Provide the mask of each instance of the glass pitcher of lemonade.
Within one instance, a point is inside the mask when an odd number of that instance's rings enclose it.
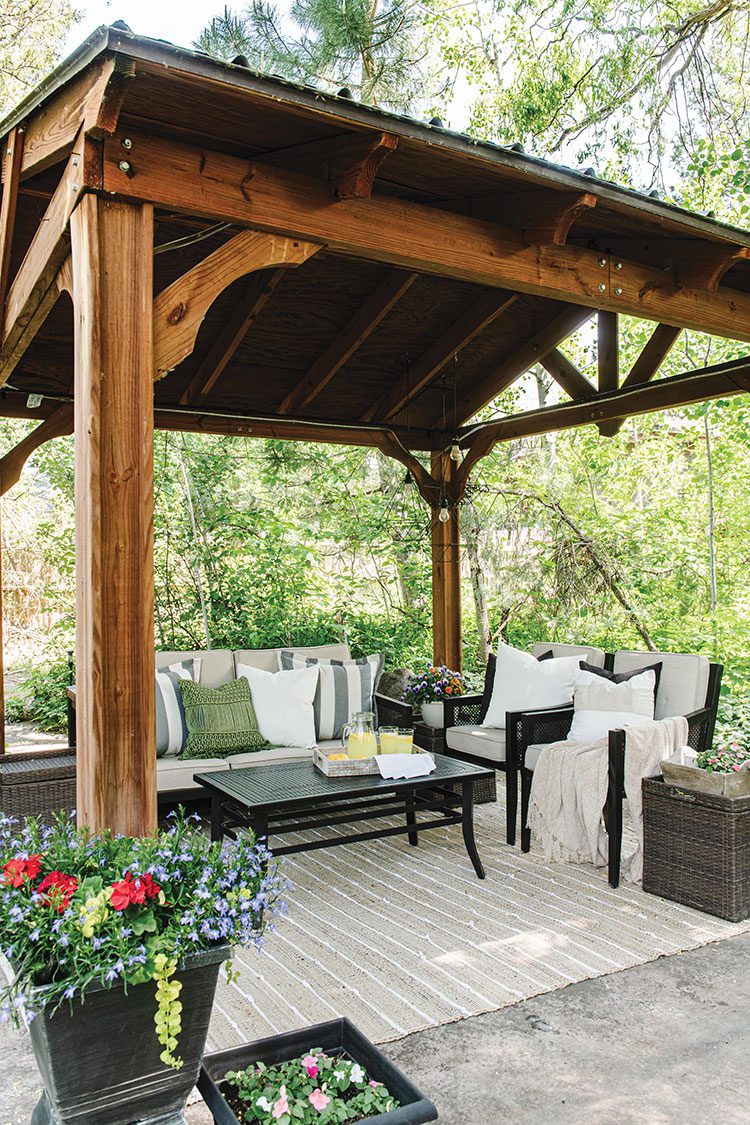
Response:
[[[372,757],[377,754],[377,741],[374,726],[374,713],[364,711],[354,713],[350,724],[344,727],[342,735],[342,744],[346,746],[347,756],[351,759],[363,759]]]

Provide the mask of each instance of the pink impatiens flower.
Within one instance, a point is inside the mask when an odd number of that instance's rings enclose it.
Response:
[[[319,1089],[315,1089],[309,1096],[309,1101],[318,1112],[322,1111],[329,1103],[331,1099],[327,1096]]]
[[[308,1076],[314,1079],[317,1075],[319,1070],[317,1057],[314,1055],[308,1055],[302,1060],[302,1064]]]
[[[273,1107],[272,1115],[275,1119],[279,1119],[283,1115],[289,1111],[289,1106],[286,1092],[286,1088],[283,1084],[279,1089],[279,1097]]]

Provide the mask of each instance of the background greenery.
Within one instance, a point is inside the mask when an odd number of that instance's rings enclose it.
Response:
[[[733,222],[747,223],[750,152],[747,85],[748,4],[731,0],[603,0],[573,8],[566,0],[431,0],[298,0],[277,6],[256,0],[247,7],[219,12],[199,40],[200,47],[226,59],[243,53],[254,66],[332,91],[347,85],[361,99],[422,116],[438,112],[451,125],[609,176]],[[594,427],[501,445],[479,467],[463,507],[465,664],[476,672],[500,634],[521,647],[539,640],[586,641],[604,647],[653,647],[704,653],[726,664],[723,722],[744,728],[747,723],[750,664],[747,564],[750,511],[750,409],[746,396],[628,421],[614,438],[601,438]],[[156,448],[156,642],[161,647],[241,647],[315,643],[346,636],[356,654],[385,650],[388,664],[411,666],[430,655],[429,517],[416,491],[404,488],[404,469],[371,450],[159,433]],[[67,651],[73,646],[73,488],[70,438],[39,449],[17,487],[2,501],[7,662],[20,676],[8,716],[60,724]],[[0,0],[6,38],[0,37],[0,111],[48,68],[73,14],[62,0]],[[742,346],[685,333],[662,369],[669,375],[742,354]],[[560,392],[540,368],[483,412],[483,418],[560,400]],[[626,319],[622,326],[622,370],[627,371],[651,328]],[[594,335],[589,326],[565,348],[591,378],[595,375]],[[20,423],[2,422],[0,440],[6,449],[26,430]],[[51,33],[39,38],[42,16]]]

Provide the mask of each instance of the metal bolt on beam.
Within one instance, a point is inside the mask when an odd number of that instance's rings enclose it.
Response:
[[[131,139],[126,137],[127,138],[122,138],[121,142],[121,146],[125,149],[129,151],[132,149],[133,143]]]

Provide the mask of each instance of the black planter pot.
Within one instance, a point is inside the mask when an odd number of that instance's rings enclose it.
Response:
[[[108,989],[98,985],[86,990],[84,1003],[64,1004],[52,1015],[42,1012],[30,1023],[30,1034],[45,1090],[32,1115],[32,1125],[137,1125],[184,1125],[184,1104],[198,1077],[220,966],[232,953],[226,944],[186,957],[176,974],[181,983],[182,1025],[177,1052],[184,1062],[179,1071],[164,1065],[159,1058],[162,1048],[156,1038],[154,1016],[156,1011],[155,982],[129,987],[127,994],[121,986]]]
[[[382,1082],[401,1104],[396,1110],[363,1119],[381,1125],[416,1125],[437,1120],[438,1114],[435,1107],[377,1047],[373,1044],[345,1017],[292,1032],[263,1039],[232,1049],[207,1055],[203,1061],[198,1087],[217,1125],[242,1125],[222,1095],[223,1077],[228,1071],[241,1070],[258,1060],[270,1065],[282,1063],[304,1055],[314,1048],[320,1048],[328,1053],[341,1050],[351,1059],[361,1064],[374,1081]]]

